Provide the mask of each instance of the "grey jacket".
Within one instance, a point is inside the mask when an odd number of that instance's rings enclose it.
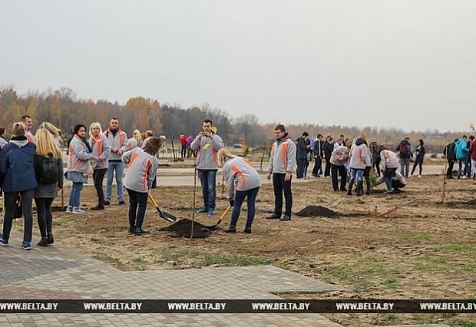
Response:
[[[287,138],[282,138],[281,140],[275,141],[273,145],[271,150],[269,163],[268,168],[268,173],[273,173],[284,174],[293,172],[296,160],[296,145],[291,139]]]
[[[217,151],[224,147],[224,143],[222,139],[219,135],[215,134],[211,137],[207,137],[203,136],[200,141],[199,134],[194,140],[191,145],[191,149],[197,152],[197,169],[208,170],[218,170]]]
[[[148,193],[153,181],[156,176],[158,165],[158,161],[156,157],[149,154],[139,147],[136,147],[131,150],[124,153],[121,160],[126,164],[129,164],[124,181],[124,186],[128,189],[141,193]]]

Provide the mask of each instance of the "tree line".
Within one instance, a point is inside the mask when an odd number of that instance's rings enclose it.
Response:
[[[122,129],[131,137],[133,129],[137,129],[141,131],[152,130],[155,135],[164,135],[168,138],[177,139],[180,133],[196,136],[201,129],[202,121],[208,118],[218,127],[218,133],[228,145],[239,143],[245,144],[251,148],[268,148],[272,142],[275,124],[280,123],[284,124],[291,137],[295,139],[301,136],[302,132],[307,131],[312,139],[318,134],[331,135],[335,138],[342,134],[351,139],[358,136],[359,132],[364,132],[370,140],[393,147],[397,145],[403,137],[409,135],[413,144],[418,139],[423,139],[427,148],[427,152],[440,152],[449,141],[461,137],[462,133],[441,133],[436,130],[414,131],[406,131],[399,129],[391,129],[366,127],[362,128],[337,125],[327,126],[321,126],[316,122],[309,122],[295,125],[288,125],[284,122],[261,124],[255,114],[244,114],[234,119],[228,112],[218,108],[212,108],[208,103],[183,109],[180,105],[162,104],[156,99],[146,98],[139,96],[130,98],[124,105],[104,100],[96,100],[78,99],[75,93],[69,88],[61,88],[57,90],[49,90],[42,92],[30,91],[20,96],[12,86],[0,88],[0,126],[5,127],[8,132],[12,123],[19,120],[22,115],[27,114],[33,118],[34,126],[44,121],[49,121],[63,130],[65,134],[69,133],[73,126],[80,123],[88,126],[93,122],[99,121],[105,130],[108,126],[110,118],[115,117],[119,119]]]

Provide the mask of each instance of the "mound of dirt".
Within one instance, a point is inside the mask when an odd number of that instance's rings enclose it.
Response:
[[[318,216],[322,217],[335,218],[339,216],[339,213],[336,212],[327,208],[321,206],[317,206],[311,205],[306,207],[300,211],[296,213],[297,216],[306,217],[318,217]]]
[[[193,224],[193,238],[204,238],[209,237],[210,233],[206,226],[201,224],[197,222],[193,222],[189,219],[183,219],[177,221],[169,226],[161,228],[160,231],[167,231],[175,234],[175,237],[183,237],[190,238],[192,230],[192,222]]]

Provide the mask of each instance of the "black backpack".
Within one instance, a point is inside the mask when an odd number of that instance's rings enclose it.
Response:
[[[37,174],[37,178],[40,183],[49,184],[53,184],[58,182],[58,176],[59,172],[58,165],[58,161],[51,156],[47,157],[49,158],[41,157],[39,162]]]

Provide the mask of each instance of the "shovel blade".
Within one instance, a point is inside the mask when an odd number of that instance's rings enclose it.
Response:
[[[159,211],[159,216],[164,219],[170,222],[174,222],[178,219],[176,217],[169,213],[165,212],[161,209],[158,207],[157,206],[158,213]]]

